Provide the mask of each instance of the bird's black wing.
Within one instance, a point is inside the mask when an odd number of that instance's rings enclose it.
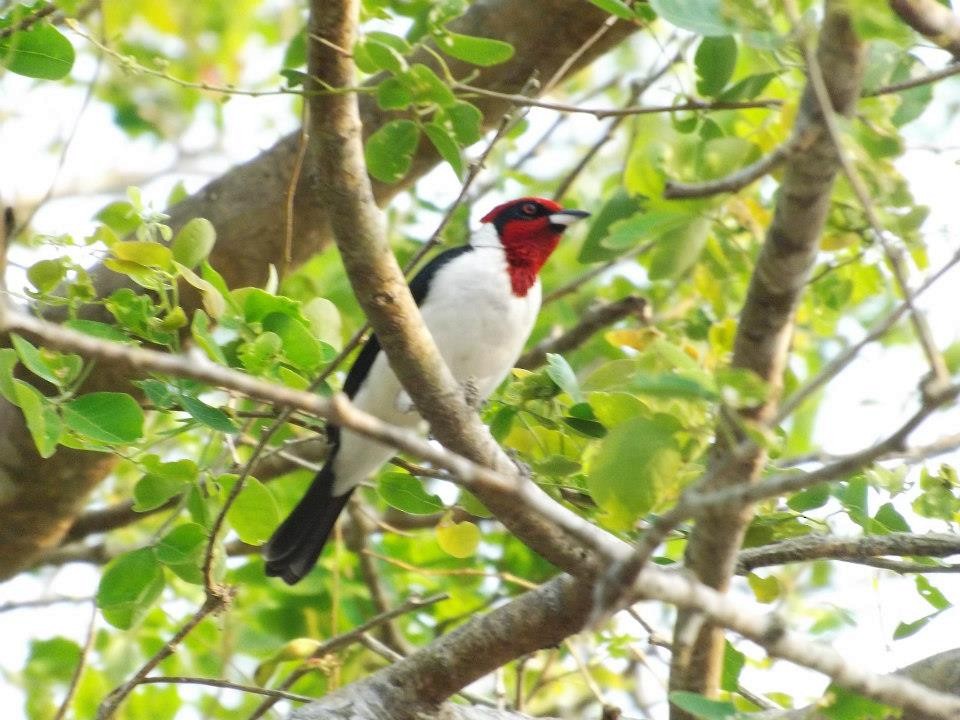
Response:
[[[449,249],[437,255],[419,271],[410,283],[409,287],[412,295],[418,307],[422,304],[427,294],[432,279],[442,267],[461,255],[474,249],[469,244]],[[372,335],[365,344],[348,373],[343,386],[343,392],[352,399],[367,376],[374,361],[381,348],[376,335]]]
[[[339,516],[353,491],[352,488],[340,496],[333,495],[336,479],[333,469],[333,461],[339,448],[340,428],[333,424],[327,424],[327,433],[329,450],[327,460],[302,499],[271,537],[264,549],[266,575],[281,577],[287,584],[294,584],[304,577],[314,566]],[[431,280],[443,266],[472,248],[468,245],[450,249],[438,255],[422,268],[410,283],[410,290],[418,306],[425,300]],[[344,383],[343,390],[352,399],[368,375],[381,348],[376,336],[372,335],[361,350],[350,369]]]

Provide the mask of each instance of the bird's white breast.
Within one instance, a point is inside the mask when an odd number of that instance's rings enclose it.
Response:
[[[461,383],[472,382],[482,399],[486,399],[505,378],[519,356],[535,322],[541,304],[541,287],[538,279],[524,297],[513,295],[504,252],[494,234],[488,244],[482,235],[471,251],[461,254],[439,269],[420,308],[424,320],[453,376]],[[398,401],[404,391],[381,351],[372,365],[368,375],[353,400],[357,406],[389,423],[409,427],[419,423],[419,415],[403,411],[404,403]],[[337,478],[334,493],[339,495],[362,481],[391,458],[395,451],[344,430],[334,467]]]

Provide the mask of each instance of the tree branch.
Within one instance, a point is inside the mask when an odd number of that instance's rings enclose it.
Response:
[[[890,0],[889,5],[901,18],[905,22],[919,33],[953,55],[955,59],[960,60],[960,18],[949,9],[935,0]]]
[[[599,558],[587,548],[595,548],[598,537],[613,538],[557,503],[531,481],[520,477],[515,466],[490,436],[489,431],[466,401],[461,387],[452,377],[421,318],[384,233],[381,216],[365,168],[360,116],[354,95],[311,95],[311,135],[318,176],[326,179],[317,188],[318,201],[330,212],[330,227],[339,248],[351,285],[397,377],[410,395],[435,438],[455,452],[481,466],[493,469],[507,486],[478,488],[477,496],[516,535],[545,558],[569,572],[583,575],[599,565]],[[352,0],[334,3],[314,1],[311,18],[311,33],[342,46],[352,46],[356,6]],[[309,55],[310,74],[323,86],[338,87],[352,84],[354,72],[352,59],[335,52],[323,43],[312,43]],[[530,501],[541,507],[551,506],[550,516],[564,518],[560,523],[549,521],[541,514],[528,512]],[[517,496],[525,496],[526,502],[518,505]]]
[[[516,367],[527,369],[533,369],[543,364],[547,353],[563,353],[578,347],[588,340],[599,331],[631,315],[642,325],[648,325],[651,319],[650,309],[645,299],[637,296],[629,296],[620,300],[596,305],[584,312],[579,323],[559,336],[548,338],[526,352],[517,360]]]
[[[812,133],[815,138],[807,150],[786,162],[774,216],[754,270],[735,339],[732,367],[751,369],[770,385],[773,393],[766,403],[743,414],[746,422],[768,423],[775,414],[793,327],[793,316],[816,256],[819,238],[830,204],[831,190],[839,168],[837,149],[824,132],[824,117],[809,79],[794,130],[795,137]],[[730,505],[706,507],[691,532],[685,555],[686,564],[706,586],[723,590],[729,585],[745,529],[753,514],[753,507],[747,503],[737,508]],[[675,626],[670,688],[708,694],[716,692],[720,677],[724,645],[723,632],[710,623],[703,624],[699,613],[681,611]],[[863,48],[840,1],[828,0],[818,47],[821,65],[831,68],[828,91],[833,106],[838,114],[850,116],[859,96],[864,57]],[[764,455],[758,450],[741,454],[721,438],[713,450],[710,463],[714,471],[697,489],[704,493],[752,484],[758,479]],[[691,716],[674,708],[671,718],[685,720]],[[690,632],[699,622],[702,626],[697,633]]]
[[[8,484],[0,504],[4,522],[0,527],[0,580],[31,566],[37,554],[57,546],[92,489],[109,473],[115,463],[112,456],[62,448],[51,458],[41,459],[36,453],[19,409],[0,399],[0,426],[5,442],[0,457],[0,472]],[[222,273],[230,287],[262,286],[270,265],[282,266],[286,233],[286,198],[300,143],[297,130],[249,162],[236,167],[171,209],[170,225],[176,230],[193,217],[207,217],[217,229],[219,238],[210,261]],[[482,70],[473,81],[476,86],[518,93],[531,76],[552,77],[574,52],[581,48],[610,15],[588,3],[570,3],[566,0],[489,0],[473,4],[465,15],[448,25],[453,32],[505,40],[517,50],[511,61]],[[297,267],[330,242],[326,210],[310,191],[317,179],[308,166],[301,176],[295,197],[291,267]],[[391,185],[376,183],[373,189],[378,203],[385,203],[437,164],[440,159],[429,143],[422,143],[414,155],[411,170],[403,182]],[[638,29],[632,23],[616,23],[585,51],[568,72],[581,69]],[[125,389],[132,368],[101,363],[84,388],[84,392]],[[369,135],[395,116],[379,109],[374,98],[364,96],[360,101],[364,132]],[[100,265],[91,270],[92,280],[103,297],[130,281]],[[484,128],[491,129],[511,105],[499,98],[478,98],[475,103],[484,115]],[[452,72],[463,78],[476,67],[456,60],[447,60]],[[190,290],[182,294],[186,313],[199,306],[199,298]],[[436,65],[428,51],[418,52],[410,61]]]
[[[960,553],[960,537],[950,534],[940,533],[918,534],[897,532],[886,535],[867,536],[855,538],[840,538],[832,536],[812,535],[786,540],[759,547],[741,550],[737,559],[736,573],[740,575],[746,574],[757,568],[818,559],[828,559],[856,561],[887,555],[922,557],[945,557]],[[927,566],[930,570],[935,570],[937,566]]]

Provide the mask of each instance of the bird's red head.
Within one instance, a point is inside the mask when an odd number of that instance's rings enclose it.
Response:
[[[565,209],[552,200],[533,197],[525,197],[502,204],[494,208],[482,218],[480,222],[493,224],[506,254],[512,289],[515,295],[523,297],[534,283],[541,268],[558,244],[561,236],[569,224],[590,214],[583,211]]]

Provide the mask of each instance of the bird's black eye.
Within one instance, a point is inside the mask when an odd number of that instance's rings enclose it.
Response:
[[[527,216],[530,217],[536,216],[538,212],[538,207],[535,203],[527,202],[522,205],[521,210],[522,213]]]

